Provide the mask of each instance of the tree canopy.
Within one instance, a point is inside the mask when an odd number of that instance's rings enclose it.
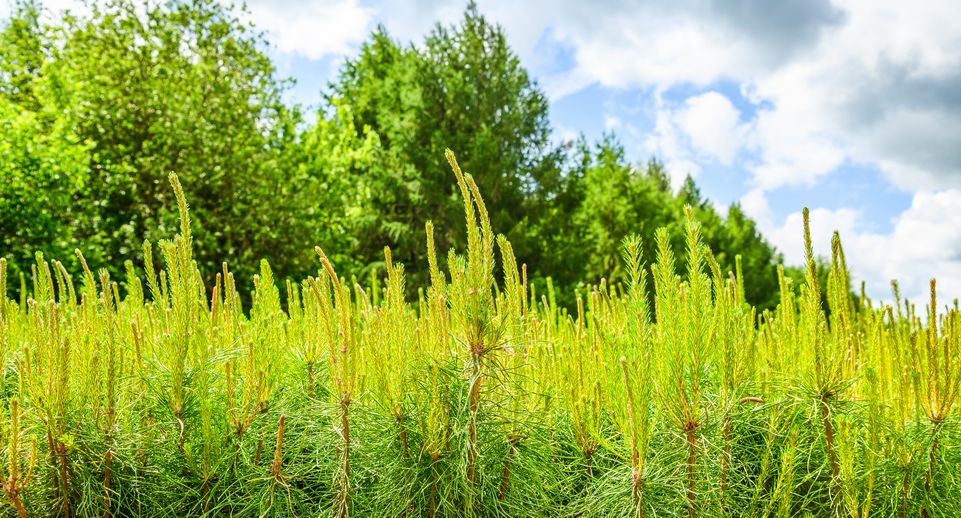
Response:
[[[508,44],[504,32],[470,4],[457,24],[435,26],[420,44],[398,42],[381,26],[341,68],[314,115],[282,99],[290,81],[279,77],[266,51],[269,43],[232,8],[214,0],[169,0],[161,3],[115,0],[92,3],[90,14],[40,20],[41,4],[20,1],[0,32],[0,147],[4,179],[0,184],[0,253],[28,274],[32,250],[73,262],[72,248],[80,248],[94,267],[144,260],[142,242],[172,235],[177,210],[165,186],[167,173],[175,172],[192,193],[196,256],[201,271],[212,277],[226,260],[239,277],[249,279],[257,273],[257,259],[266,258],[280,278],[298,278],[316,269],[311,247],[320,243],[344,273],[360,276],[383,273],[383,247],[390,246],[396,261],[404,263],[413,288],[428,278],[424,225],[432,220],[439,254],[464,242],[460,197],[443,152],[452,148],[485,197],[495,231],[505,234],[533,282],[573,286],[624,280],[620,241],[629,234],[640,234],[646,259],[653,259],[653,231],[660,226],[673,230],[679,256],[685,207],[690,205],[721,267],[733,270],[740,254],[750,301],[763,307],[775,304],[779,256],[736,204],[722,217],[689,180],[675,192],[662,163],[633,164],[613,133],[597,141],[560,142],[552,134],[548,99]]]

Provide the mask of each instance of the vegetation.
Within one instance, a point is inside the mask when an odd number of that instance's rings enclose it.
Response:
[[[555,142],[549,122],[547,98],[507,44],[504,33],[470,5],[458,25],[437,27],[417,46],[395,42],[384,29],[377,30],[332,80],[316,113],[282,102],[287,86],[266,54],[268,43],[232,9],[215,0],[92,1],[89,15],[48,16],[36,0],[18,0],[0,32],[0,143],[4,181],[0,183],[0,249],[15,279],[37,250],[61,259],[72,271],[81,267],[71,250],[81,246],[93,268],[106,268],[113,279],[125,277],[124,260],[145,266],[141,240],[157,241],[177,228],[177,215],[165,186],[167,173],[174,172],[195,190],[193,213],[201,224],[193,231],[194,258],[206,278],[230,263],[243,301],[248,305],[259,258],[267,258],[279,279],[303,279],[316,267],[310,243],[321,242],[345,279],[383,275],[386,266],[381,249],[389,245],[414,287],[426,284],[430,276],[423,228],[429,219],[435,223],[437,249],[444,251],[464,240],[458,190],[447,174],[442,155],[446,145],[459,150],[469,159],[464,164],[486,196],[494,227],[506,235],[542,293],[550,277],[563,307],[574,310],[574,287],[622,280],[618,242],[629,233],[640,234],[649,257],[656,227],[671,227],[673,253],[683,257],[684,205],[691,205],[702,223],[702,234],[724,269],[734,269],[734,254],[742,255],[742,269],[756,281],[746,292],[747,301],[769,309],[777,302],[776,266],[780,258],[735,204],[724,219],[698,193],[692,181],[675,192],[662,165],[632,166],[614,135],[597,142]],[[19,283],[12,283],[9,295],[18,297]]]
[[[890,306],[851,296],[843,248],[835,237],[824,305],[806,222],[807,270],[800,287],[780,273],[780,305],[760,312],[744,300],[750,281],[739,268],[724,271],[705,241],[695,207],[686,211],[683,260],[676,259],[669,228],[657,230],[652,269],[645,269],[644,242],[634,235],[623,241],[623,282],[602,282],[578,293],[573,313],[558,306],[556,290],[537,291],[506,237],[496,234],[480,188],[448,152],[466,220],[466,252],[451,252],[443,269],[436,253],[434,225],[425,226],[430,284],[406,300],[405,268],[385,249],[386,274],[363,286],[345,279],[324,249],[316,248],[317,272],[298,283],[277,281],[268,262],[261,261],[248,312],[242,308],[234,274],[225,266],[207,288],[194,256],[194,227],[178,177],[170,174],[180,233],[156,244],[163,265],[148,261],[142,271],[127,262],[122,280],[91,270],[78,250],[79,272],[38,254],[20,301],[0,297],[0,356],[2,363],[3,496],[9,516],[178,515],[339,516],[949,516],[961,503],[958,400],[961,387],[961,309],[939,306],[934,281],[925,311],[897,298]],[[8,281],[9,263],[0,258],[0,288]]]
[[[399,43],[381,28],[343,65],[315,114],[282,100],[288,81],[278,78],[263,39],[234,9],[214,0],[94,1],[88,15],[47,17],[38,2],[23,0],[0,33],[0,516],[606,516],[951,516],[961,503],[961,306],[939,302],[934,279],[925,309],[902,300],[895,282],[892,305],[853,295],[841,240],[835,235],[829,260],[814,256],[805,212],[806,263],[788,268],[736,203],[721,216],[689,178],[677,186],[659,161],[631,165],[615,135],[559,143],[552,137],[546,97],[508,46],[503,32],[469,4],[459,24],[435,27],[420,45]],[[446,146],[462,150],[464,170]]]

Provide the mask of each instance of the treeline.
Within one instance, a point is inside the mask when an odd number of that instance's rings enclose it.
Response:
[[[172,235],[178,216],[164,182],[171,171],[192,187],[195,259],[207,279],[226,263],[247,287],[260,258],[267,258],[280,278],[301,278],[317,269],[311,246],[322,244],[345,277],[367,278],[384,272],[383,247],[391,247],[395,260],[407,265],[408,287],[425,286],[428,278],[424,224],[433,220],[438,250],[466,241],[460,221],[463,205],[444,162],[444,148],[455,149],[485,195],[494,228],[506,234],[534,284],[576,287],[602,279],[624,280],[618,251],[623,237],[634,232],[642,237],[644,257],[653,257],[654,229],[665,226],[676,239],[674,250],[682,258],[684,207],[690,205],[721,268],[734,272],[739,255],[743,275],[752,279],[745,299],[763,309],[777,304],[776,265],[781,259],[736,203],[722,217],[689,179],[675,192],[661,162],[633,165],[613,133],[594,143],[583,138],[558,144],[552,136],[546,96],[509,47],[504,32],[469,4],[459,24],[435,27],[420,44],[400,43],[379,27],[324,90],[316,114],[282,99],[291,81],[280,77],[266,52],[270,42],[240,18],[238,10],[210,0],[93,2],[87,15],[46,16],[39,1],[17,2],[0,35],[0,255],[9,258],[11,280],[22,273],[28,286],[36,249],[76,270],[74,248],[82,249],[91,268],[106,268],[114,278],[124,278],[123,261],[144,264],[142,241]]]

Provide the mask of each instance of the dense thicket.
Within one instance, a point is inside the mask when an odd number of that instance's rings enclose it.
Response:
[[[486,196],[495,225],[511,239],[518,259],[538,276],[531,281],[573,287],[623,275],[617,259],[620,238],[638,232],[650,244],[656,227],[680,228],[685,204],[692,206],[722,267],[734,268],[735,254],[742,255],[742,269],[756,281],[747,300],[770,308],[776,300],[776,254],[736,205],[722,218],[690,182],[674,192],[660,163],[633,166],[612,134],[597,142],[556,142],[550,130],[547,99],[507,44],[503,30],[487,21],[471,3],[458,25],[435,27],[420,45],[396,43],[382,27],[373,33],[357,55],[349,58],[327,89],[317,114],[304,119],[301,108],[281,102],[286,85],[265,53],[268,43],[232,9],[214,0],[171,0],[163,2],[111,0],[92,3],[90,15],[42,16],[40,3],[20,0],[0,33],[0,143],[4,181],[0,183],[0,253],[9,259],[11,276],[29,272],[34,249],[65,258],[75,246],[86,250],[89,263],[119,277],[125,259],[143,265],[141,241],[167,235],[177,220],[163,186],[167,172],[175,172],[196,190],[194,212],[205,225],[194,230],[195,259],[205,276],[221,270],[222,260],[232,264],[239,279],[251,280],[257,259],[269,258],[279,278],[299,278],[313,270],[307,244],[320,242],[333,251],[344,275],[364,278],[385,268],[381,248],[389,245],[417,283],[427,279],[423,224],[435,222],[437,246],[443,251],[465,237],[456,222],[460,202],[442,161],[444,147],[456,148]],[[674,240],[675,254],[684,254],[680,239]]]
[[[705,241],[693,207],[685,211],[683,261],[674,256],[670,230],[657,229],[651,260],[643,257],[644,242],[635,235],[623,241],[622,283],[590,285],[570,313],[556,304],[558,291],[533,288],[503,234],[496,237],[480,189],[449,155],[462,201],[466,248],[440,268],[430,224],[425,230],[429,283],[416,299],[405,299],[405,268],[385,249],[386,272],[368,287],[350,283],[323,249],[315,248],[319,272],[298,283],[278,283],[266,261],[259,265],[249,315],[242,310],[235,277],[227,269],[215,276],[209,293],[193,258],[193,228],[181,184],[171,175],[180,221],[179,234],[156,245],[163,261],[127,270],[125,296],[106,270],[68,270],[59,262],[38,258],[28,297],[18,302],[0,296],[0,494],[3,516],[328,516],[526,517],[773,516],[953,516],[961,503],[961,309],[939,307],[934,281],[925,311],[895,297],[893,306],[852,299],[841,240],[835,236],[823,294],[805,217],[806,266],[800,289],[779,272],[780,305],[762,313],[744,300],[752,279],[722,269]],[[0,258],[0,289],[5,281],[5,261]]]

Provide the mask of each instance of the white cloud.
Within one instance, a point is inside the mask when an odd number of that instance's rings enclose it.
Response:
[[[961,156],[955,151],[961,147],[961,76],[956,72],[961,61],[961,22],[951,14],[953,2],[884,2],[848,0],[843,2],[848,22],[826,32],[811,51],[750,80],[757,99],[767,100],[773,107],[759,114],[758,146],[765,161],[754,171],[763,186],[773,177],[776,183],[795,183],[809,177],[827,174],[846,159],[878,165],[891,182],[904,189],[961,187]],[[785,146],[789,155],[808,157],[804,161],[783,160]]]
[[[615,115],[609,114],[605,114],[604,119],[604,127],[605,131],[609,132],[618,130],[623,127],[623,122],[621,118]]]
[[[632,125],[626,125],[626,133],[633,141],[641,140],[644,154],[656,156],[663,161],[667,171],[670,175],[672,187],[677,189],[687,176],[696,177],[701,173],[701,167],[695,162],[685,136],[677,124],[675,111],[663,106],[656,110],[654,129],[644,138]]]
[[[714,163],[730,166],[744,144],[744,138],[751,129],[749,124],[740,121],[740,112],[727,97],[713,90],[690,98],[679,105],[668,103],[657,93],[654,97],[654,129],[645,135],[616,115],[608,113],[605,117],[605,129],[616,129],[622,134],[626,134],[631,140],[640,142],[644,155],[654,155],[663,160],[672,180],[672,185],[678,187],[688,175],[695,177],[701,173],[702,165]]]
[[[739,201],[742,211],[756,221],[759,230],[765,234],[770,233],[774,227],[772,211],[763,190],[755,188],[747,192]]]
[[[439,23],[445,25],[453,24],[459,21],[467,3],[453,0],[385,0],[376,7],[378,22],[384,24],[391,36],[404,43],[411,42],[419,45],[428,33]],[[480,8],[482,13],[487,13],[487,6],[483,4]]]
[[[760,107],[753,130],[736,136],[757,154],[757,160],[747,165],[757,187],[770,190],[787,185],[814,184],[849,161],[878,166],[895,185],[906,190],[961,187],[961,110],[961,23],[955,0],[908,2],[897,0],[840,0],[767,2],[752,0],[718,1],[677,0],[671,3],[606,1],[592,4],[531,2],[522,4],[494,0],[480,3],[481,10],[503,24],[522,57],[531,55],[537,38],[545,34],[570,51],[574,64],[570,69],[548,73],[542,80],[553,100],[595,83],[615,88],[641,88],[662,91],[674,85],[710,86],[718,81],[738,82]],[[699,146],[709,159],[722,161],[729,156],[715,148]]]
[[[783,108],[759,111],[746,145],[757,153],[758,160],[748,165],[755,185],[766,190],[793,185],[811,185],[838,168],[845,161],[845,152],[830,136],[822,134],[816,121],[810,120],[803,109],[788,109]]]
[[[296,2],[256,0],[249,2],[250,20],[268,33],[268,37],[281,53],[299,55],[313,60],[350,53],[369,35],[375,14],[373,9],[360,5],[357,0],[314,0],[307,2]]]
[[[748,127],[740,122],[740,113],[728,98],[716,92],[711,91],[700,95],[688,98],[681,109],[675,115],[678,127],[686,134],[693,150],[725,165],[731,165],[735,155],[743,145],[744,137]]]
[[[961,24],[956,1],[834,0],[834,6],[823,2],[700,2],[680,0],[666,4],[647,2],[586,7],[564,5],[551,14],[551,34],[572,48],[574,67],[560,75],[557,98],[593,82],[617,89],[639,88],[660,93],[678,85],[699,91],[720,81],[739,84],[746,99],[755,104],[756,113],[742,123],[718,93],[701,94],[669,107],[656,94],[649,107],[655,127],[640,139],[644,150],[661,155],[676,177],[698,172],[708,162],[739,165],[751,174],[750,189],[740,203],[791,262],[799,263],[802,251],[800,213],[776,221],[764,192],[787,186],[816,185],[830,175],[843,174],[848,164],[878,168],[893,186],[913,194],[912,206],[896,218],[890,233],[868,232],[869,215],[856,208],[816,209],[812,214],[817,249],[829,254],[831,231],[840,229],[851,267],[874,296],[888,297],[889,279],[898,278],[905,293],[923,301],[929,277],[938,275],[942,293],[961,296],[961,138]],[[620,116],[620,131],[633,126],[630,118]]]
[[[865,281],[868,294],[873,298],[891,301],[890,280],[898,280],[903,294],[917,303],[924,304],[930,277],[938,278],[939,291],[945,302],[950,298],[961,296],[961,210],[961,190],[946,190],[939,192],[919,192],[915,194],[910,208],[898,217],[890,233],[877,233],[863,230],[863,213],[850,207],[833,210],[819,208],[811,211],[811,232],[815,254],[829,256],[831,249],[830,241],[834,231],[839,230],[854,283]],[[788,216],[782,225],[767,229],[766,235],[784,255],[787,263],[802,264],[804,259],[801,212],[796,212]],[[751,214],[748,202],[742,200],[745,211]],[[752,209],[757,206],[757,200],[752,200]]]

